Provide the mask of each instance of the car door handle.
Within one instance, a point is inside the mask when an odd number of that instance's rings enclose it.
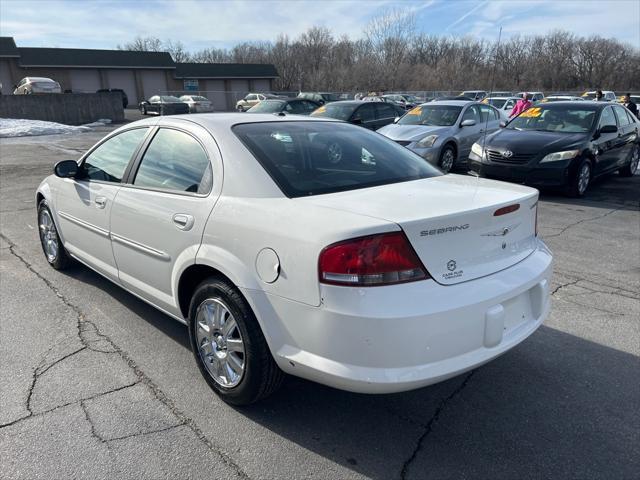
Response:
[[[173,215],[173,222],[179,229],[184,230],[189,230],[193,227],[194,221],[194,217],[191,215],[178,213]]]
[[[97,208],[103,209],[105,206],[107,201],[106,197],[99,196],[94,199],[94,203],[96,204]]]

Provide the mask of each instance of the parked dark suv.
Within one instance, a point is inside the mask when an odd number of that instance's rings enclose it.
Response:
[[[624,107],[610,103],[585,101],[581,102],[569,101],[567,102],[540,103],[526,110],[497,132],[487,137],[484,145],[479,142],[474,144],[469,158],[470,169],[481,176],[538,186],[562,187],[570,196],[583,196],[593,178],[612,172],[617,171],[623,176],[632,176],[637,170],[640,157],[640,122]]]
[[[329,117],[346,121],[350,123],[360,125],[371,130],[375,130],[393,122],[396,117],[402,116],[405,112],[404,108],[388,102],[358,101],[339,101],[326,104],[311,113],[311,116]]]

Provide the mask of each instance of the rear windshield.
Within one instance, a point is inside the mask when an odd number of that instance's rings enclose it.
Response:
[[[317,109],[311,113],[311,116],[316,116],[323,117],[334,118],[342,120],[348,120],[353,112],[356,106],[349,104],[339,104],[331,103],[322,106]]]
[[[397,123],[401,125],[416,125],[439,126],[453,126],[463,108],[459,106],[443,105],[421,105],[407,112]]]
[[[356,189],[420,179],[441,175],[440,171],[409,150],[382,136],[358,126],[329,122],[267,122],[235,125],[232,130],[255,157],[287,197],[309,196]]]

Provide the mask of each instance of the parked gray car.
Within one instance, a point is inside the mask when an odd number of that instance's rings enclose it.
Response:
[[[380,128],[378,132],[406,147],[418,154],[445,172],[461,167],[467,164],[472,145],[482,137],[499,129],[500,117],[499,111],[489,105],[476,102],[453,100],[426,103],[418,106],[408,112],[394,123]]]

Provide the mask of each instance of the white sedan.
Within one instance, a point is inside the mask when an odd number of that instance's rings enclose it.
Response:
[[[279,117],[268,114],[243,115],[233,113],[147,119],[125,125],[104,138],[78,160],[61,161],[37,189],[39,235],[47,261],[58,270],[74,258],[187,326],[195,359],[206,381],[227,403],[248,404],[273,393],[286,373],[354,392],[379,393],[403,391],[422,387],[468,371],[511,349],[534,332],[549,313],[552,255],[536,234],[538,191],[527,187],[467,176],[445,175],[406,148],[378,134],[353,125],[327,119]]]
[[[202,96],[196,95],[184,95],[180,97],[181,101],[188,104],[190,113],[208,113],[213,112],[213,105],[211,101],[207,98]]]

